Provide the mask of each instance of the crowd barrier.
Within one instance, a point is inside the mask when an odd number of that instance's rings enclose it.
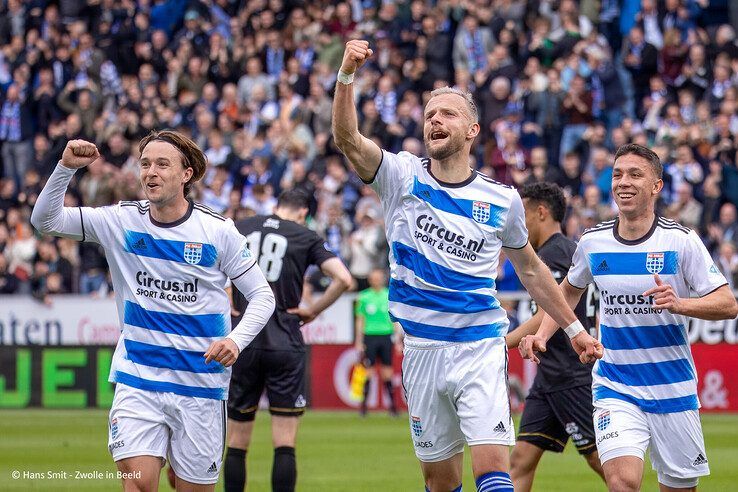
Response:
[[[29,296],[0,296],[0,408],[19,408],[34,407],[59,408],[110,407],[114,386],[106,381],[119,331],[116,304],[112,298],[97,299],[84,296],[67,295],[54,297],[48,306]],[[353,308],[355,293],[343,296],[312,323],[303,326],[303,335],[309,346],[308,386],[311,407],[321,409],[357,409],[359,404],[350,391],[351,372],[359,357],[353,347]],[[687,331],[699,378],[698,393],[704,412],[738,412],[738,379],[731,375],[738,374],[738,320],[724,321],[692,320]],[[512,405],[518,410],[535,375],[536,364],[522,360],[516,350],[511,350],[509,360],[509,375]],[[523,321],[530,316],[530,299],[525,292],[499,293],[500,300],[515,302],[517,319]],[[383,386],[375,381],[369,394],[369,408],[386,408],[388,399]],[[395,354],[395,385],[398,400],[402,402],[399,354]]]

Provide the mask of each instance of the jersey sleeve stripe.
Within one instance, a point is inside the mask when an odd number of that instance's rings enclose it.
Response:
[[[630,364],[613,364],[600,360],[597,367],[597,374],[614,382],[629,386],[651,386],[671,384],[693,380],[695,376],[691,363],[686,359],[678,359],[676,360],[654,363]]]
[[[687,345],[687,341],[685,337],[685,327],[682,325],[670,324],[650,326],[615,327],[608,326],[604,324],[600,326],[601,334],[601,341],[604,347],[609,350],[624,350],[647,349],[672,346],[677,345]]]
[[[83,215],[81,207],[78,207],[80,218],[81,227],[82,233],[82,241],[83,243],[86,239],[86,236],[84,222]]]
[[[199,204],[194,204],[194,208],[201,212],[218,219],[222,221],[226,221],[227,219],[221,215],[215,212],[210,209]]]
[[[474,276],[460,272],[434,262],[428,259],[415,249],[402,243],[396,241],[392,243],[392,251],[396,263],[412,271],[418,277],[428,283],[442,287],[450,285],[454,285],[455,290],[462,291],[468,291],[486,288],[494,289],[495,284],[494,280],[490,278],[483,278]]]
[[[229,330],[225,317],[221,314],[199,314],[189,315],[147,310],[135,303],[127,300],[124,307],[124,323],[136,327],[189,337],[222,337],[228,334]]]
[[[462,314],[471,313],[479,313],[497,309],[501,306],[496,298],[480,294],[465,292],[435,291],[420,289],[411,286],[400,280],[390,279],[389,286],[389,300],[420,308],[441,312]]]
[[[164,239],[158,239],[147,233],[125,230],[125,251],[135,255],[158,259],[207,267],[211,267],[216,264],[217,252],[213,245],[196,242],[187,242]]]
[[[133,387],[149,391],[166,392],[172,392],[180,395],[220,400],[224,400],[226,396],[226,388],[197,387],[169,382],[149,380],[142,378],[120,371],[116,371],[113,375],[112,382],[118,382]]]
[[[529,241],[525,240],[527,241],[522,245],[523,246],[517,247],[502,245],[507,249],[521,250],[523,249],[528,245]]]
[[[381,166],[384,161],[384,155],[385,151],[382,149],[380,149],[381,153],[380,161],[375,171],[373,176],[368,180],[364,180],[364,179],[360,177],[361,181],[364,183],[369,185],[374,183],[376,179],[378,173]]]
[[[399,322],[405,332],[412,336],[435,340],[455,342],[474,341],[486,338],[502,337],[506,335],[509,324],[506,322],[501,322],[492,324],[469,326],[461,328],[456,328],[424,324],[396,317],[391,315],[392,320]]]
[[[632,403],[646,412],[653,413],[672,413],[698,409],[698,403],[697,396],[693,395],[664,399],[644,399],[624,394],[603,386],[594,389],[593,392],[595,401],[609,398],[613,398]]]
[[[254,262],[254,263],[241,273],[230,279],[233,280],[237,279],[245,274],[253,268],[256,264],[256,262]]]
[[[148,344],[126,339],[124,343],[128,358],[133,362],[140,365],[180,371],[184,371],[196,373],[222,373],[227,370],[223,365],[215,361],[206,364],[202,352],[198,351],[193,351],[179,350],[174,348]]]
[[[457,198],[453,197],[443,190],[439,190],[421,182],[415,176],[413,187],[411,192],[415,196],[419,198],[435,209],[469,219],[473,220],[479,223],[498,228],[504,224],[504,216],[507,209],[497,205],[486,202]]]

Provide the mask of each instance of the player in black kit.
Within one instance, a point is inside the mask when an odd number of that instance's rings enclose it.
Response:
[[[247,238],[249,250],[258,258],[258,262],[275,295],[276,309],[266,326],[248,347],[243,350],[233,368],[228,401],[228,443],[224,471],[226,492],[243,491],[246,483],[246,468],[245,457],[250,441],[256,412],[261,395],[266,388],[272,422],[272,437],[275,450],[272,472],[272,490],[277,491],[294,491],[296,482],[295,445],[299,416],[303,414],[307,402],[304,395],[305,346],[300,329],[301,324],[311,321],[335,301],[352,284],[352,276],[339,258],[325,248],[325,240],[302,225],[308,211],[308,199],[302,192],[291,190],[281,194],[273,215],[252,217],[236,223],[237,230]],[[299,307],[305,272],[310,265],[316,265],[332,280],[328,288],[310,307]],[[234,290],[234,310],[243,312],[243,296]]]
[[[516,444],[511,455],[511,476],[516,492],[530,491],[538,462],[545,451],[562,452],[569,437],[593,470],[604,478],[596,446],[592,415],[592,364],[582,364],[563,330],[559,330],[547,344],[547,352],[539,354],[540,362],[534,382],[526,399]],[[519,191],[523,200],[530,243],[559,283],[565,278],[577,244],[562,234],[561,227],[566,208],[566,201],[562,191],[558,186],[548,183],[535,183],[524,187]],[[596,319],[595,292],[591,284],[590,289],[575,309],[575,313],[586,329],[595,337]],[[509,334],[506,339],[508,347],[516,347],[522,337],[536,332],[544,313],[532,305],[534,317]]]

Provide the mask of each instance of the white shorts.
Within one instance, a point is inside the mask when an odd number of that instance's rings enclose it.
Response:
[[[218,479],[223,457],[226,427],[226,409],[224,400],[219,400],[178,395],[173,393],[148,391],[117,383],[109,421],[109,450],[115,462],[130,457],[147,455],[161,457],[163,462],[168,458],[176,475],[186,481],[198,484],[215,484]]]
[[[511,416],[507,385],[507,349],[503,338],[495,338],[463,343],[441,342],[406,338],[405,343],[402,378],[408,406],[412,439],[416,455],[420,461],[429,462],[445,460],[463,451],[464,443],[471,445],[490,444],[511,446],[515,443],[513,422]]]
[[[602,463],[621,456],[635,456],[643,460],[648,447],[653,470],[657,472],[659,483],[673,488],[688,488],[697,486],[699,476],[710,475],[699,414],[698,410],[692,410],[661,414],[643,412],[637,405],[618,399],[602,399],[594,403],[594,423],[598,452]]]

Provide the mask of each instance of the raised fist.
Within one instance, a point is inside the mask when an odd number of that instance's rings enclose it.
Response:
[[[72,140],[67,143],[62,156],[61,163],[66,167],[72,169],[78,169],[87,166],[99,158],[100,154],[95,144],[82,140]]]
[[[352,40],[347,42],[340,70],[347,74],[352,74],[365,63],[368,58],[373,54],[373,50],[369,48],[369,44],[368,41],[362,40]]]

